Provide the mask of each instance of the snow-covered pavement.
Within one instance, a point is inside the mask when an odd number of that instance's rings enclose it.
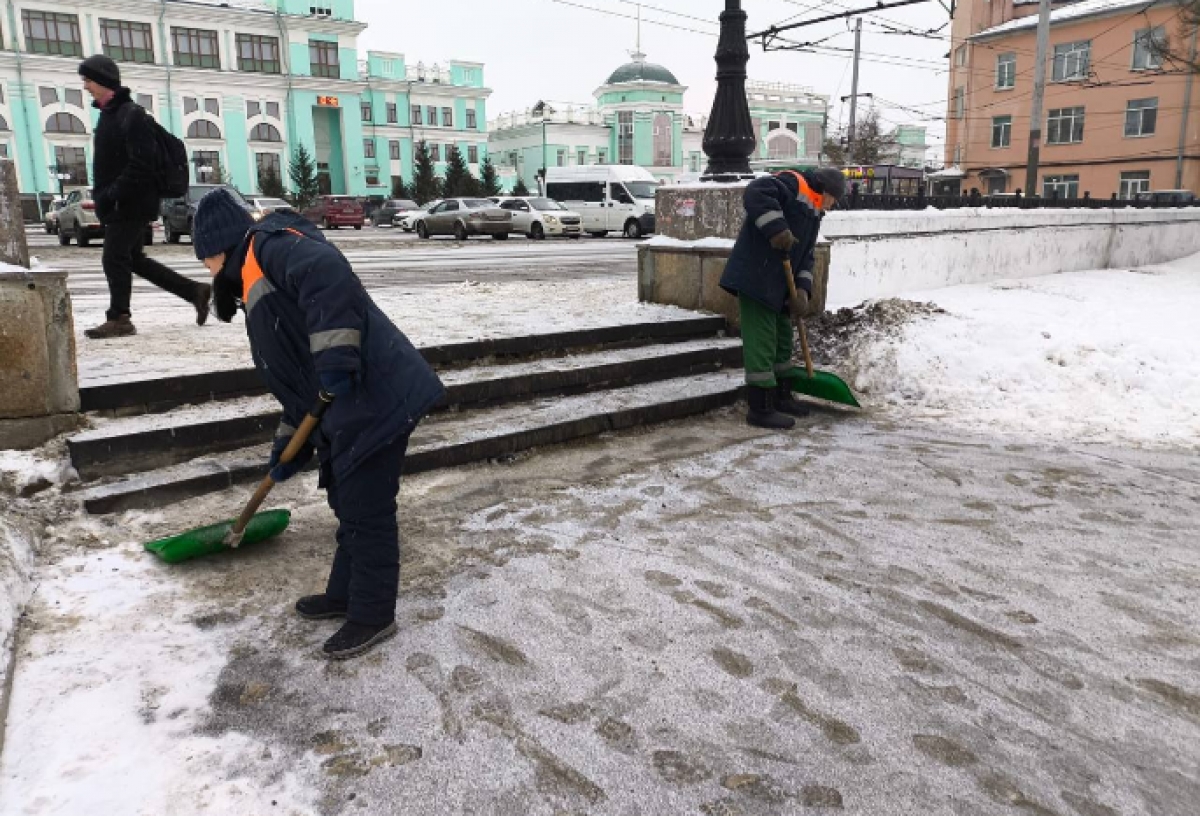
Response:
[[[404,554],[400,636],[366,660],[334,666],[316,655],[335,625],[303,622],[289,612],[294,598],[322,587],[334,526],[311,477],[286,487],[274,500],[297,511],[293,529],[279,540],[238,554],[170,568],[141,552],[140,541],[229,515],[245,492],[232,491],[161,513],[63,522],[45,548],[26,625],[0,778],[0,812],[7,814],[308,814],[797,813],[803,805],[840,805],[849,813],[992,815],[1015,812],[1190,816],[1199,797],[1200,699],[1196,693],[1199,468],[1193,455],[1019,444],[930,428],[912,431],[892,421],[823,416],[788,436],[753,431],[732,409],[692,422],[541,453],[513,464],[475,467],[412,478],[401,493]]]
[[[840,806],[845,813],[935,816],[1194,816],[1200,796],[1200,606],[1200,464],[1195,455],[1200,368],[1195,356],[1200,257],[1153,269],[1075,274],[919,293],[940,308],[896,325],[866,323],[846,339],[836,366],[864,392],[865,414],[819,414],[788,435],[750,430],[733,408],[695,420],[406,480],[400,496],[404,554],[399,636],[371,657],[347,664],[326,664],[316,653],[335,625],[303,622],[289,612],[296,597],[320,589],[332,550],[334,523],[313,477],[299,477],[272,498],[295,512],[293,528],[278,540],[236,554],[169,568],[141,552],[140,542],[233,515],[248,491],[230,490],[159,512],[87,519],[58,487],[9,505],[49,524],[28,587],[36,587],[24,624],[0,775],[0,814],[213,814],[790,814]],[[494,284],[493,304],[455,325],[486,332],[492,320],[541,321],[535,313],[502,318],[506,284]],[[585,307],[633,308],[631,289],[572,288]]]

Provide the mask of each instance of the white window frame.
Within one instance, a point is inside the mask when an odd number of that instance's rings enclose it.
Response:
[[[1054,145],[1077,144],[1083,142],[1085,119],[1085,106],[1073,106],[1071,107],[1050,110],[1047,117],[1046,138],[1046,145]],[[1068,138],[1062,139],[1063,128],[1067,129]]]
[[[991,147],[994,149],[1005,149],[1011,147],[1012,119],[1012,115],[1002,115],[992,117],[992,124]],[[998,141],[997,137],[998,132],[1001,137]]]
[[[1075,173],[1065,175],[1048,175],[1043,177],[1042,198],[1050,198],[1052,190],[1059,189],[1059,198],[1079,198],[1079,176]]]
[[[1151,187],[1151,174],[1149,170],[1142,171],[1128,171],[1119,173],[1119,188],[1118,197],[1123,200],[1133,199],[1138,193],[1148,192]]]
[[[1016,71],[1016,55],[1014,51],[997,55],[996,63],[995,90],[1011,90],[1015,89]]]
[[[1131,71],[1159,70],[1162,66],[1161,52],[1156,54],[1155,49],[1150,47],[1151,43],[1158,42],[1160,49],[1166,42],[1166,32],[1163,26],[1137,30],[1134,34],[1131,64]]]
[[[957,119],[961,119],[965,118],[965,89],[962,85],[954,89],[952,99],[952,110],[953,118]]]
[[[1124,138],[1144,138],[1156,135],[1157,129],[1158,97],[1129,100],[1125,113]],[[1151,118],[1151,127],[1147,130],[1147,112],[1153,112]],[[1130,128],[1131,123],[1136,121],[1136,128]]]
[[[1088,76],[1090,71],[1090,62],[1091,40],[1085,40],[1055,45],[1052,61],[1052,82],[1072,82],[1085,80]]]

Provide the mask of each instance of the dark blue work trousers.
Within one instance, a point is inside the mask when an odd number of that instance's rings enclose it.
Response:
[[[409,437],[405,435],[384,446],[364,460],[343,481],[336,480],[328,463],[323,467],[322,482],[327,491],[328,502],[339,522],[336,538],[338,543],[325,594],[332,600],[348,601],[348,620],[365,625],[383,625],[394,621],[399,585],[399,532],[397,518],[397,494]]]

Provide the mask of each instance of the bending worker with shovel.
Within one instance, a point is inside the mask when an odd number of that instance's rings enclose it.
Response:
[[[723,289],[738,297],[749,405],[747,421],[750,425],[772,429],[791,429],[795,424],[793,417],[805,417],[809,411],[791,395],[801,384],[806,373],[792,363],[794,341],[790,317],[800,320],[807,310],[813,282],[814,253],[822,217],[845,195],[845,177],[834,167],[802,172],[786,171],[750,182],[743,197],[747,215],[720,283]],[[786,259],[795,271],[796,298],[790,299],[784,263]]]
[[[298,473],[316,452],[320,462],[320,483],[338,520],[337,547],[325,592],[298,600],[296,612],[307,619],[346,617],[346,623],[324,643],[323,652],[331,658],[353,658],[394,634],[399,577],[399,536],[396,514],[400,475],[410,435],[420,420],[445,393],[440,381],[411,343],[373,302],[345,259],[312,224],[295,214],[277,213],[256,224],[244,208],[225,190],[219,189],[202,198],[194,218],[194,252],[213,276],[214,304],[218,319],[230,323],[239,306],[244,310],[253,359],[267,387],[284,408],[270,463],[272,480],[281,482]],[[318,428],[296,457],[280,465],[281,456],[319,393],[331,402]]]

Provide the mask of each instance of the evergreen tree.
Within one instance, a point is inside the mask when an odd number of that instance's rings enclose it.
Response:
[[[449,149],[444,182],[444,195],[448,198],[478,196],[478,182],[471,173],[460,151],[456,145],[451,145]]]
[[[502,194],[502,186],[497,172],[489,157],[485,157],[481,169],[481,177],[480,184],[482,196],[487,197],[498,196]]]
[[[443,186],[441,180],[436,177],[433,161],[426,142],[422,140],[418,143],[414,163],[414,177],[412,187],[413,198],[417,203],[422,205],[439,198],[443,197]]]
[[[392,198],[410,200],[413,198],[413,194],[408,184],[404,181],[402,177],[395,177],[393,181],[392,190]]]
[[[283,198],[286,192],[285,188],[281,179],[272,164],[268,164],[259,174],[258,183],[262,195],[277,198]]]
[[[302,142],[294,151],[289,167],[289,174],[294,188],[293,203],[296,209],[301,212],[310,207],[320,194],[320,189],[315,162],[305,146]]]
[[[522,177],[518,176],[517,180],[510,194],[515,197],[526,197],[530,195],[530,191],[526,185],[524,180]]]

